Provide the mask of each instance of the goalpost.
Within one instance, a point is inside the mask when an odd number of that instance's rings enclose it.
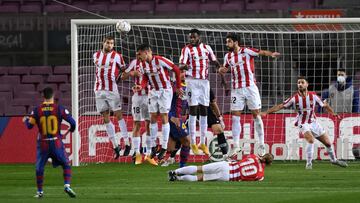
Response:
[[[263,111],[283,101],[296,91],[296,76],[305,75],[310,81],[309,91],[315,91],[320,95],[336,78],[336,69],[341,68],[346,68],[348,76],[352,77],[354,87],[359,87],[360,69],[360,18],[306,19],[289,19],[128,19],[131,25],[131,30],[126,36],[115,31],[116,19],[106,20],[95,20],[91,19],[77,20],[71,20],[72,90],[72,113],[77,123],[77,129],[72,135],[72,144],[71,157],[74,166],[87,163],[113,162],[112,156],[113,152],[103,125],[101,116],[96,112],[94,91],[95,69],[92,60],[92,54],[101,48],[101,42],[106,35],[115,36],[115,49],[122,53],[127,65],[135,56],[136,47],[143,43],[148,43],[152,46],[154,54],[158,54],[166,57],[178,64],[181,48],[188,42],[187,33],[191,28],[198,28],[202,33],[202,41],[210,45],[221,64],[226,51],[225,38],[227,32],[237,32],[241,38],[241,45],[260,49],[280,52],[282,56],[276,60],[266,57],[258,57],[255,61],[255,74],[261,97]],[[292,122],[296,114],[291,110],[285,110],[276,114],[263,118],[265,129],[265,141],[268,151],[272,152],[277,160],[304,160],[304,140],[298,133]],[[342,113],[343,119],[339,121],[326,114],[319,113],[317,117],[319,121],[328,132],[335,146],[338,158],[343,159],[354,159],[351,150],[352,143],[360,143],[360,127],[360,115],[356,113]],[[220,110],[224,115],[226,126],[225,133],[231,145],[231,130],[230,97],[226,95],[220,84],[220,79],[214,67],[211,67],[209,77],[211,88],[215,91]],[[243,153],[254,152],[257,137],[254,133],[252,117],[246,108],[241,118],[242,126],[241,143],[243,147]],[[127,122],[128,132],[132,130],[131,107],[131,91],[132,80],[119,82],[119,90],[123,103],[123,114]],[[315,158],[324,159],[328,158],[322,145],[316,143]],[[190,161],[206,160],[206,156],[191,156]],[[211,130],[209,129],[207,143],[213,145]],[[122,157],[117,162],[131,161],[131,157]],[[231,78],[228,73],[227,80],[229,86]],[[115,129],[120,140],[120,135],[118,127]]]

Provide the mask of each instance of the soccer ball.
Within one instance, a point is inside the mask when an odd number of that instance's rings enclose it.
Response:
[[[131,26],[130,23],[124,20],[121,20],[117,22],[116,25],[116,31],[120,33],[127,33],[131,30]]]

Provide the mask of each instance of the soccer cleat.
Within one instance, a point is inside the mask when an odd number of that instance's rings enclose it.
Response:
[[[305,169],[307,170],[311,170],[312,168],[312,163],[307,163]]]
[[[170,170],[172,171],[168,171],[168,180],[171,181],[176,181],[177,179],[177,177],[175,171]]]
[[[157,157],[158,157],[158,160],[162,160],[164,157],[166,153],[166,149],[162,148],[159,153]]]
[[[344,161],[337,160],[333,162],[330,162],[334,165],[336,165],[344,168],[348,167],[348,164]]]
[[[76,193],[69,187],[65,187],[64,190],[71,198],[75,198],[76,197]]]
[[[197,145],[195,144],[191,144],[191,149],[194,155],[199,155],[199,150]]]
[[[115,156],[114,159],[118,159],[120,156],[120,146],[118,146],[115,148],[114,149]]]
[[[157,166],[158,166],[158,164],[154,159],[154,158],[149,157],[151,156],[146,155],[144,159],[144,161],[146,161],[152,165]]]
[[[258,155],[260,156],[264,156],[266,152],[265,145],[261,144],[260,146],[259,144],[258,151]]]
[[[175,158],[169,157],[168,159],[164,161],[161,165],[162,167],[166,167],[170,165],[175,163]]]
[[[131,146],[129,145],[125,145],[125,149],[123,155],[124,156],[128,156],[130,152],[131,148]]]
[[[40,191],[38,191],[34,197],[37,198],[42,198],[44,194],[43,191],[38,192]]]
[[[135,165],[138,165],[142,163],[142,156],[139,152],[139,154],[136,154],[135,157]]]
[[[198,147],[198,149],[202,150],[206,155],[209,155],[210,154],[209,151],[208,147],[204,144],[200,144]]]

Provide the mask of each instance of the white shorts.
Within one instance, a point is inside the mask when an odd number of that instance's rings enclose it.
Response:
[[[146,95],[141,95],[141,96],[136,93],[132,97],[132,110],[133,120],[135,121],[139,121],[150,120],[150,118],[148,106],[148,96]]]
[[[186,79],[186,93],[188,101],[189,106],[196,106],[198,105],[209,106],[210,98],[210,84],[208,80],[199,79],[187,78]]]
[[[117,92],[107,91],[102,90],[98,91],[95,91],[95,98],[97,111],[100,113],[107,111],[116,111],[121,110],[121,102],[119,93]]]
[[[320,124],[315,121],[311,123],[299,124],[298,127],[299,131],[303,134],[306,132],[311,132],[314,137],[316,138],[321,136],[325,134],[326,131],[324,129]]]
[[[254,110],[261,109],[261,101],[259,91],[257,85],[236,89],[232,89],[231,92],[231,111],[242,111],[244,108],[246,103],[250,110]]]
[[[171,87],[170,89],[166,89],[154,90],[154,89],[149,91],[148,99],[149,103],[149,112],[152,113],[158,113],[156,112],[165,113],[169,113],[171,106],[172,99],[173,95],[173,91]]]
[[[207,164],[202,167],[203,173],[203,180],[206,181],[229,181],[229,170],[230,168],[228,162],[222,161],[220,162],[218,162]]]

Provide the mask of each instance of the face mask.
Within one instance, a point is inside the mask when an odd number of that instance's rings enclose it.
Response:
[[[340,84],[344,84],[346,81],[346,80],[345,76],[338,76],[337,78],[337,82],[342,83]]]

